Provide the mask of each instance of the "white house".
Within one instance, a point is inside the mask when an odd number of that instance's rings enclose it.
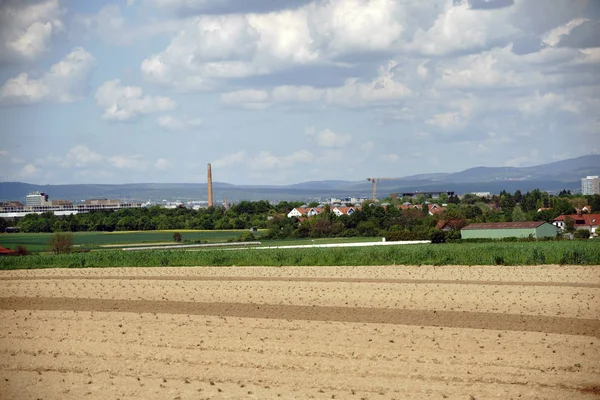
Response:
[[[336,207],[331,211],[338,216],[345,215],[351,215],[357,210],[353,207],[347,207],[339,206],[341,207]]]
[[[297,207],[290,211],[287,215],[288,218],[296,217],[298,218],[306,216],[307,217],[312,217],[312,216],[320,214],[323,210],[322,208],[318,207],[308,208],[310,207]]]

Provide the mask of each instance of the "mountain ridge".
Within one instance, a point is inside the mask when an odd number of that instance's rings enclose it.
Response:
[[[385,197],[394,192],[411,191],[441,191],[450,190],[460,193],[476,191],[497,193],[502,190],[531,190],[537,188],[550,191],[566,189],[577,190],[581,188],[581,178],[590,175],[600,175],[600,155],[588,155],[580,157],[527,167],[493,167],[477,166],[459,172],[422,174],[378,181],[378,193]],[[0,182],[0,201],[15,200],[24,201],[25,196],[32,191],[43,191],[48,193],[52,199],[67,199],[75,201],[92,198],[116,198],[121,200],[152,201],[184,199],[206,200],[206,183],[155,183],[39,185],[21,182]],[[371,185],[365,178],[357,181],[339,180],[309,181],[283,185],[237,185],[224,182],[213,182],[213,189],[218,200],[227,197],[230,201],[266,199],[274,201],[281,200],[303,200],[324,197],[344,197],[357,196],[370,197]]]

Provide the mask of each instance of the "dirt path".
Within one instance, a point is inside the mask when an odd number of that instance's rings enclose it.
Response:
[[[598,398],[600,369],[600,267],[352,267],[308,268],[147,268],[14,271],[0,272],[0,398],[88,399],[126,398],[149,399],[221,398],[376,399],[435,398],[477,399],[496,398],[559,399]]]

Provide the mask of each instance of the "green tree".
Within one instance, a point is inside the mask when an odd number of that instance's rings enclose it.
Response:
[[[69,253],[72,251],[73,243],[73,233],[62,233],[54,233],[51,237],[49,243],[49,249],[55,254]]]
[[[522,222],[527,220],[525,213],[523,211],[519,205],[518,205],[513,208],[513,210],[511,216],[512,221],[515,222]]]

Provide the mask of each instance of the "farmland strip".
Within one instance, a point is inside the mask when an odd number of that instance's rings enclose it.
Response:
[[[425,310],[386,309],[380,308],[356,308],[234,303],[213,303],[139,300],[117,300],[70,298],[5,297],[0,299],[0,309],[9,310],[53,310],[181,314],[231,317],[326,321],[393,324],[404,325],[523,331],[590,336],[600,337],[600,320],[556,317],[476,312],[464,312]]]
[[[600,284],[577,282],[564,282],[498,281],[458,280],[438,280],[416,279],[385,279],[363,278],[293,277],[268,277],[234,276],[115,276],[43,276],[4,277],[0,277],[0,281],[57,280],[141,280],[174,281],[221,281],[244,282],[311,282],[334,283],[371,283],[394,284],[433,284],[456,285],[478,285],[501,286],[525,286],[560,287],[600,288]]]

